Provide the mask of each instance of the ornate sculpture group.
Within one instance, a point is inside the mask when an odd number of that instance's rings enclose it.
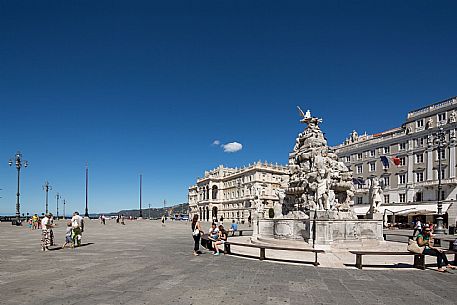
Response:
[[[354,188],[352,181],[352,174],[343,162],[339,162],[336,154],[329,149],[327,142],[319,126],[323,119],[312,117],[309,109],[305,114],[298,107],[300,115],[304,118],[300,121],[308,125],[303,132],[298,135],[293,151],[290,155],[289,161],[290,177],[284,192],[278,191],[277,193],[284,215],[294,211],[324,210],[329,211],[342,211],[346,212],[350,210],[353,204]]]

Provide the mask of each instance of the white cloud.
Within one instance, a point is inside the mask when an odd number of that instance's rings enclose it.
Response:
[[[221,144],[219,140],[214,140],[212,144],[212,145],[216,145],[217,146]]]
[[[224,153],[225,152],[231,153],[239,151],[243,148],[243,145],[240,143],[236,142],[231,142],[220,146],[224,149]]]

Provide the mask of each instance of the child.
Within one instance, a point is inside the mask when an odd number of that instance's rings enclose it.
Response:
[[[67,225],[65,237],[65,242],[61,249],[64,249],[68,243],[69,244],[72,249],[74,246],[72,240],[72,222],[68,220]]]

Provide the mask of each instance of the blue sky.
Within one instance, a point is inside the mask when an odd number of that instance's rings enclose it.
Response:
[[[21,212],[43,212],[45,195],[42,186],[47,179],[52,186],[50,211],[55,212],[55,191],[67,200],[67,210],[84,210],[84,168],[86,160],[90,167],[89,212],[104,212],[138,207],[139,173],[143,174],[143,205],[161,206],[165,198],[169,204],[187,201],[187,189],[204,171],[220,165],[241,166],[261,159],[285,164],[297,133],[302,130],[295,106],[299,105],[324,119],[323,128],[331,145],[339,143],[354,129],[373,133],[401,125],[410,110],[457,95],[457,46],[456,1],[378,1],[211,1],[0,1],[0,103],[1,107],[0,164],[0,214],[11,214],[15,212],[16,171],[8,166],[7,161],[19,149],[31,166],[22,171]],[[217,139],[222,144],[237,142],[244,146],[240,151],[229,153],[212,144]]]

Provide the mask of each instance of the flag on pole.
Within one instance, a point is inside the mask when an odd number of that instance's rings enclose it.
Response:
[[[395,156],[396,157],[391,157],[389,161],[389,158],[385,156],[381,156],[381,161],[384,167],[389,167],[389,163],[391,162],[395,165],[397,166],[400,165],[401,161],[399,157]]]
[[[393,163],[397,166],[400,165],[401,161],[400,158],[396,157],[393,157],[392,159]]]
[[[381,157],[381,161],[384,167],[389,167],[389,161],[387,157],[385,156],[381,156],[380,159]]]

